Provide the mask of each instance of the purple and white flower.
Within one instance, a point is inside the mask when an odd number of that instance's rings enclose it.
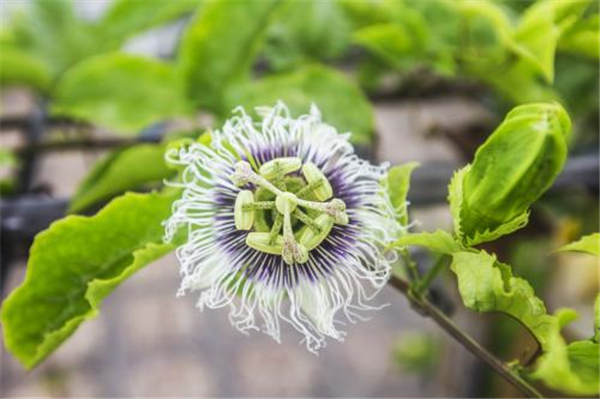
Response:
[[[273,107],[260,107],[255,109],[261,120],[255,121],[239,106],[220,131],[213,131],[210,147],[197,143],[169,151],[167,161],[182,168],[181,182],[170,183],[182,188],[182,197],[174,203],[172,216],[165,222],[168,241],[182,226],[187,229],[187,242],[176,250],[181,266],[182,282],[178,295],[199,290],[200,296],[197,304],[199,309],[229,307],[230,322],[243,333],[260,328],[280,343],[280,322],[287,322],[303,335],[306,346],[312,353],[324,346],[326,337],[343,340],[345,333],[339,329],[347,321],[365,320],[364,312],[381,308],[368,303],[387,282],[394,256],[383,251],[403,228],[398,223],[385,186],[387,165],[374,166],[356,156],[347,134],[338,134],[335,128],[322,122],[319,110],[313,106],[309,115],[292,118],[286,106],[280,102]]]

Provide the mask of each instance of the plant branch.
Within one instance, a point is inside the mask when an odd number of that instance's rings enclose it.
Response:
[[[390,285],[401,292],[410,300],[412,305],[423,315],[430,318],[456,340],[474,355],[491,367],[494,371],[522,393],[528,397],[539,398],[543,397],[536,389],[488,351],[470,336],[463,331],[449,318],[430,302],[425,297],[417,298],[410,294],[411,289],[408,282],[393,275],[390,280]]]

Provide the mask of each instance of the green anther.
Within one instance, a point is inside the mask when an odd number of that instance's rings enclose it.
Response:
[[[245,204],[244,204],[242,208],[245,212],[260,210],[268,210],[275,209],[275,201],[259,201],[251,203]]]
[[[289,213],[293,212],[297,206],[297,197],[293,193],[285,192],[277,195],[275,202],[277,211],[282,214]]]
[[[320,233],[316,233],[310,228],[306,227],[301,230],[298,240],[300,244],[301,244],[309,251],[315,248],[322,243],[329,234],[334,225],[334,221],[332,217],[326,214],[321,214],[316,218],[314,222],[318,225],[320,229]]]
[[[293,216],[295,217],[311,229],[312,229],[315,234],[319,234],[321,231],[321,227],[311,218],[305,213],[300,210],[301,209],[297,209],[293,212]]]
[[[335,224],[342,225],[347,225],[349,221],[348,215],[345,211],[346,207],[345,203],[341,200],[336,198],[332,200],[327,204],[328,212],[334,219]]]
[[[299,169],[302,165],[301,159],[296,157],[286,157],[274,159],[264,164],[260,167],[259,172],[263,177],[270,180],[275,178],[284,176]]]
[[[246,211],[244,208],[247,206],[252,206],[254,202],[253,193],[248,190],[243,190],[237,195],[234,207],[234,220],[236,229],[241,230],[250,230],[254,222],[254,210]]]
[[[333,190],[330,184],[323,173],[319,169],[315,164],[309,162],[305,164],[302,168],[302,172],[305,178],[309,184],[314,183],[321,181],[320,185],[312,190],[317,200],[321,201],[325,201],[333,196]]]
[[[285,236],[283,240],[282,257],[285,263],[292,265],[297,262],[298,263],[305,263],[308,259],[308,251],[306,247],[301,244],[297,243],[293,237],[288,239]]]
[[[283,245],[283,237],[279,235],[276,238],[273,243],[270,243],[270,233],[252,232],[247,235],[246,240],[246,244],[250,247],[259,251],[271,254],[278,255],[282,255]]]

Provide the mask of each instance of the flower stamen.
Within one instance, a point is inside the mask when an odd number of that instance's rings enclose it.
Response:
[[[334,224],[346,225],[348,221],[345,204],[341,199],[334,198],[327,202],[321,202],[333,197],[333,190],[325,176],[315,164],[309,162],[303,165],[301,159],[296,157],[274,159],[262,165],[257,174],[248,162],[240,161],[235,164],[234,171],[230,178],[235,185],[241,186],[251,183],[268,191],[275,196],[275,201],[257,201],[246,199],[239,207],[236,225],[237,230],[249,230],[254,222],[249,215],[259,211],[278,211],[271,217],[272,225],[268,233],[262,231],[260,235],[250,234],[247,238],[247,244],[253,248],[266,252],[280,254],[287,264],[304,263],[308,261],[308,250],[316,248],[328,235]],[[307,184],[295,193],[286,191],[286,175],[298,171],[300,168]],[[306,227],[297,233],[302,240],[302,244],[298,242],[294,233],[292,216]],[[322,213],[314,219],[297,207],[303,208]],[[308,196],[310,194],[319,201],[312,201],[298,196]],[[248,189],[241,193],[251,193]],[[283,227],[283,235],[279,234]]]

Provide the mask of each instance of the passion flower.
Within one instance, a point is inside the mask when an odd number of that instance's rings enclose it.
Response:
[[[342,341],[345,334],[337,328],[345,322],[363,319],[363,312],[380,308],[367,303],[388,281],[393,254],[384,254],[384,248],[397,237],[401,229],[384,185],[388,165],[374,166],[356,156],[346,134],[338,134],[335,128],[322,122],[319,110],[313,106],[309,115],[292,118],[286,106],[280,102],[273,108],[262,107],[255,109],[261,120],[254,120],[239,106],[220,131],[213,131],[210,147],[197,143],[168,151],[166,160],[182,167],[181,182],[171,183],[182,188],[182,197],[174,203],[172,216],[166,222],[166,238],[171,239],[182,226],[188,231],[187,242],[176,251],[181,267],[182,280],[179,296],[191,291],[200,291],[199,309],[229,307],[231,323],[242,332],[260,328],[280,343],[280,321],[286,321],[302,334],[307,348],[314,352],[325,345],[326,336]]]

